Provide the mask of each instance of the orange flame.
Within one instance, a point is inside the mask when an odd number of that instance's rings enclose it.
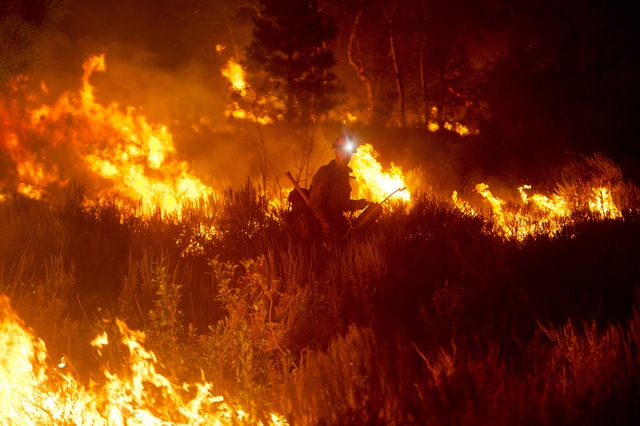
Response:
[[[568,224],[572,222],[572,214],[578,209],[578,205],[557,194],[550,197],[539,194],[528,195],[526,191],[531,189],[531,185],[524,185],[518,188],[522,202],[519,206],[513,205],[506,207],[508,203],[492,194],[487,184],[481,183],[476,185],[476,190],[491,206],[494,230],[506,238],[514,238],[521,241],[528,236],[543,233],[553,237]],[[589,199],[585,200],[590,212],[600,219],[611,219],[620,218],[622,214],[613,201],[610,189],[603,187],[592,188]],[[454,191],[452,198],[455,205],[461,210],[473,215],[477,214],[468,203],[458,200],[458,193]]]
[[[234,89],[239,92],[242,96],[246,95],[246,84],[245,80],[244,71],[240,64],[236,63],[233,59],[230,59],[222,70],[222,75],[228,79],[232,85]]]
[[[130,370],[121,377],[105,369],[103,385],[94,383],[87,389],[70,374],[62,371],[66,365],[62,362],[55,369],[47,366],[47,352],[44,343],[31,334],[20,324],[20,320],[10,306],[8,298],[2,294],[0,298],[0,340],[3,349],[0,355],[0,423],[8,425],[48,425],[71,424],[112,425],[116,426],[137,424],[214,425],[251,424],[244,412],[225,403],[223,397],[211,395],[211,383],[201,383],[177,385],[156,371],[157,361],[155,355],[143,347],[144,334],[130,329],[121,320],[116,322],[129,353],[128,366]],[[103,334],[91,342],[98,350],[108,344],[107,334]],[[281,416],[271,413],[271,424],[285,426],[286,422]],[[196,394],[190,399],[185,395],[192,394]]]
[[[404,175],[401,168],[391,163],[390,169],[386,171],[383,170],[382,166],[376,159],[379,155],[370,144],[364,144],[359,146],[357,152],[353,154],[350,164],[356,178],[357,187],[356,191],[356,196],[378,202],[384,199],[395,190],[406,187]],[[410,201],[410,195],[408,191],[398,191],[389,199],[400,200],[406,202]]]
[[[259,94],[255,91],[246,83],[244,69],[232,57],[221,70],[222,75],[229,80],[232,88],[240,97],[242,101],[241,103],[236,99],[231,100],[225,115],[240,119],[248,119],[253,120],[262,125],[273,123],[273,119],[264,113],[264,106],[267,102],[268,94],[266,97]],[[272,103],[275,100],[271,99]]]
[[[150,123],[132,107],[127,107],[124,113],[115,101],[105,107],[95,101],[94,88],[89,81],[93,72],[106,70],[105,55],[88,57],[83,66],[82,86],[78,94],[66,92],[52,105],[43,105],[30,111],[29,130],[31,136],[46,140],[50,148],[63,147],[69,151],[67,158],[79,159],[83,173],[88,169],[91,173],[89,177],[95,185],[105,188],[97,195],[105,195],[114,190],[131,199],[141,202],[143,212],[159,207],[166,212],[180,211],[182,203],[208,198],[214,191],[188,172],[190,166],[184,161],[177,161],[171,133],[166,126]],[[56,183],[61,187],[68,185],[69,177],[62,179],[57,165],[46,166],[43,158],[37,158],[26,148],[25,123],[13,123],[5,110],[7,129],[0,133],[4,135],[4,144],[15,162],[19,182],[16,186],[19,192],[34,198],[41,198],[50,184]]]

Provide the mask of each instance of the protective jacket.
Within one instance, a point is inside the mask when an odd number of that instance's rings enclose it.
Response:
[[[347,233],[349,226],[347,219],[344,217],[343,212],[354,211],[366,207],[366,200],[351,200],[350,197],[351,190],[350,179],[351,168],[346,167],[342,170],[340,170],[333,159],[328,164],[321,166],[313,178],[311,183],[309,199],[311,206],[316,213],[330,224],[332,233],[336,239],[343,236]]]

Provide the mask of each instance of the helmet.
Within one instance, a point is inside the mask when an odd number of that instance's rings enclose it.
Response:
[[[332,149],[338,149],[345,150],[348,152],[353,153],[356,151],[356,147],[355,143],[353,139],[350,135],[346,134],[342,134],[332,143]]]

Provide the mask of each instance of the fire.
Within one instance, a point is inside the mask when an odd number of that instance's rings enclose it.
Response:
[[[589,201],[589,207],[590,211],[599,215],[603,218],[608,218],[613,219],[621,217],[621,213],[613,201],[611,191],[607,188],[600,187],[591,189],[592,197]]]
[[[378,154],[369,143],[359,146],[357,152],[353,154],[350,165],[353,170],[356,177],[357,190],[356,191],[357,196],[373,201],[380,202],[397,189],[406,187],[404,175],[401,168],[392,163],[388,171],[384,171],[381,164],[376,159]],[[410,195],[408,191],[398,191],[390,199],[399,200],[406,202],[410,201]]]
[[[470,135],[470,133],[467,127],[457,122],[456,123],[452,124],[448,122],[444,122],[444,127],[446,130],[453,131],[457,133],[461,136],[466,136]]]
[[[230,59],[222,70],[222,75],[228,79],[232,85],[234,90],[238,91],[242,96],[246,96],[246,85],[245,80],[244,71],[240,64],[236,63],[233,59]]]
[[[556,235],[564,226],[572,221],[572,214],[578,210],[582,205],[588,206],[588,210],[599,219],[614,219],[619,218],[623,215],[613,201],[610,189],[603,187],[593,187],[587,200],[569,200],[559,194],[554,194],[550,197],[540,194],[529,195],[526,191],[531,189],[531,185],[524,185],[518,188],[522,204],[508,203],[492,194],[487,184],[481,183],[476,185],[476,190],[491,206],[494,229],[506,238],[514,238],[521,241],[528,236],[544,233],[550,236]],[[457,192],[454,191],[452,198],[455,205],[461,210],[473,215],[478,215],[468,204],[459,200]]]
[[[443,122],[443,128],[449,131],[457,133],[461,136],[467,136],[471,134],[471,133],[468,127],[458,122],[451,123],[449,122]],[[427,129],[432,132],[435,132],[439,130],[440,126],[437,121],[439,111],[437,107],[433,106],[430,112],[429,117],[426,117],[427,123]],[[476,128],[475,134],[479,134],[479,132]]]
[[[250,119],[262,125],[273,124],[273,120],[264,111],[264,107],[267,102],[267,99],[271,96],[262,94],[254,90],[246,83],[244,69],[232,57],[221,70],[222,75],[229,80],[232,90],[239,98],[235,97],[231,100],[225,115],[231,116],[237,119]],[[272,103],[275,100],[271,99]]]
[[[69,373],[63,372],[65,365],[63,361],[56,367],[48,367],[48,355],[44,343],[27,331],[10,306],[8,298],[2,295],[0,299],[0,339],[3,349],[0,355],[0,423],[15,425],[47,425],[70,424],[97,425],[130,425],[149,424],[196,425],[209,424],[213,425],[252,424],[243,411],[226,403],[223,397],[212,395],[210,382],[176,385],[156,370],[158,363],[154,354],[143,347],[144,334],[130,329],[121,320],[116,322],[122,336],[122,343],[128,348],[129,356],[127,361],[128,371],[120,376],[104,369],[104,383],[92,383],[88,389],[81,384]],[[91,342],[98,350],[109,343],[106,333]],[[282,417],[271,413],[271,425],[285,425],[286,421]]]
[[[349,111],[346,111],[345,115],[342,121],[345,124],[354,124],[358,122],[358,117],[353,114]]]
[[[57,165],[47,168],[41,164],[37,154],[33,153],[21,145],[20,141],[17,134],[5,130],[0,132],[0,140],[9,154],[14,160],[16,164],[16,173],[17,177],[16,190],[19,193],[34,199],[40,199],[45,191],[43,190],[46,186],[54,183],[65,184],[67,181],[61,181]],[[0,108],[0,121],[4,129],[8,129],[10,125],[9,116],[6,110]]]
[[[141,203],[143,211],[147,212],[159,207],[166,212],[178,212],[183,203],[208,198],[214,191],[190,173],[187,162],[177,160],[172,136],[166,126],[149,122],[131,106],[123,109],[115,102],[105,106],[96,102],[94,89],[89,80],[94,72],[106,70],[105,54],[88,57],[83,66],[82,86],[77,95],[66,91],[54,104],[25,109],[30,118],[27,123],[22,122],[5,109],[0,108],[5,127],[0,133],[3,137],[5,147],[16,164],[17,178],[16,191],[33,198],[41,198],[53,183],[64,188],[70,180],[70,176],[62,176],[58,164],[48,165],[44,153],[28,150],[29,138],[46,140],[50,149],[68,149],[67,159],[86,176],[86,171],[90,171],[88,177],[93,185],[104,189],[96,195],[103,196],[113,191]]]

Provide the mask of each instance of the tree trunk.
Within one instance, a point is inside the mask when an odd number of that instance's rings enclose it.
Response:
[[[393,21],[392,19],[389,19],[389,29],[390,51],[395,73],[396,84],[397,88],[398,96],[398,101],[400,116],[400,127],[406,127],[406,117],[405,108],[404,89],[403,76],[399,65],[397,56],[396,51],[394,34]]]
[[[295,93],[294,95],[295,87],[294,78],[289,71],[286,77],[287,81],[285,107],[285,120],[290,124],[294,122],[296,116],[295,105]],[[289,69],[293,69],[293,55],[289,53],[289,62],[290,64]]]
[[[374,94],[372,85],[373,81],[367,74],[360,53],[357,57],[354,53],[354,46],[360,52],[359,44],[356,39],[357,27],[364,11],[360,11],[357,15],[353,24],[347,48],[347,53],[349,62],[355,70],[360,81],[364,84],[367,94],[368,104],[367,102],[368,121],[372,120],[371,119],[374,107]]]
[[[425,27],[425,32],[423,40],[421,49],[419,63],[420,61],[420,76],[423,99],[424,119],[424,124],[427,129],[429,125],[429,119],[431,112],[428,104],[429,98],[429,92],[428,88],[426,72],[425,55],[427,46],[428,36],[426,29],[428,22],[428,16],[427,11],[426,4],[425,0],[422,0],[423,15],[424,19]]]
[[[234,57],[236,61],[240,61],[240,55],[238,47],[236,43],[233,29],[228,15],[227,17],[226,15],[225,20],[226,24],[229,35],[229,37],[233,46],[234,52]]]
[[[387,13],[383,6],[380,6],[381,11],[389,26],[389,37],[390,55],[392,60],[394,71],[394,75],[396,82],[398,101],[398,105],[400,117],[400,127],[406,127],[406,114],[405,109],[404,88],[403,75],[399,64],[396,50],[396,46],[393,17],[397,3],[397,1],[390,13]]]

